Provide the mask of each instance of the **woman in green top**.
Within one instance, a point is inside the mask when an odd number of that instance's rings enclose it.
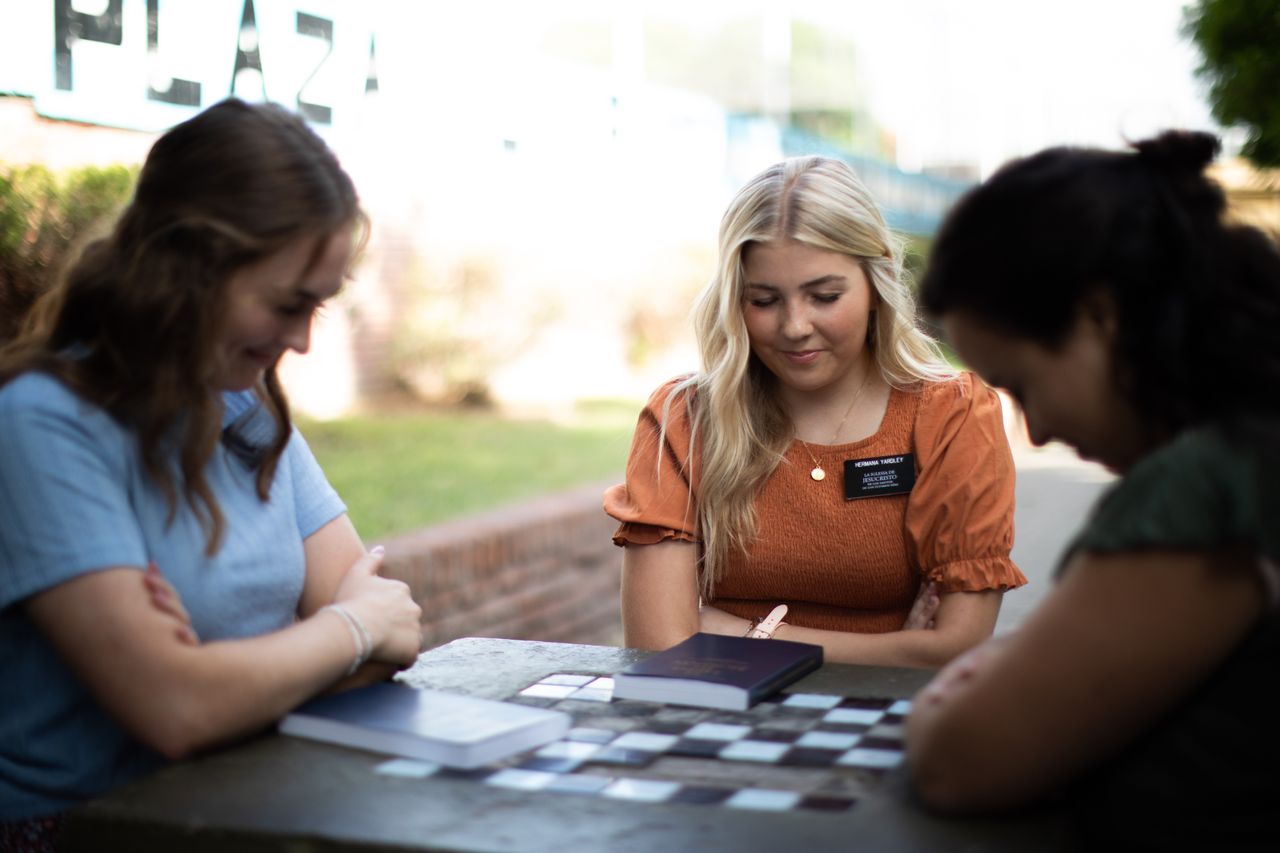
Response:
[[[1083,840],[1128,849],[1280,849],[1280,738],[1273,732],[1280,715],[1274,684],[1280,660],[1280,613],[1276,606],[1276,565],[1280,556],[1280,252],[1260,231],[1224,221],[1224,194],[1203,172],[1218,150],[1213,136],[1168,132],[1122,153],[1059,147],[1009,164],[957,205],[936,240],[922,289],[923,301],[970,367],[1020,400],[1033,441],[1059,439],[1122,475],[1063,558],[1055,587],[1016,633],[990,641],[949,665],[917,696],[906,732],[915,785],[926,805],[950,812],[996,810],[1063,794]]]

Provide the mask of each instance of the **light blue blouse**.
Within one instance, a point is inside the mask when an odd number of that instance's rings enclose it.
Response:
[[[225,517],[224,538],[216,555],[206,556],[206,530],[182,498],[172,518],[165,496],[145,475],[134,435],[103,410],[81,399],[53,377],[31,372],[0,388],[0,710],[0,820],[17,820],[55,812],[127,781],[156,766],[161,759],[127,735],[85,690],[26,616],[21,604],[29,596],[83,574],[115,566],[144,567],[152,559],[179,594],[202,641],[253,636],[284,628],[294,620],[305,575],[303,540],[346,510],[296,429],[277,468],[267,503],[257,498],[254,471],[220,442],[204,473]],[[268,417],[251,392],[224,394],[224,424],[253,425],[255,414]]]

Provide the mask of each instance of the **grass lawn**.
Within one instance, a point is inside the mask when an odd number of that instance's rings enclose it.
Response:
[[[511,419],[485,412],[440,412],[372,415],[324,422],[299,421],[300,427],[332,483],[349,507],[351,517],[367,544],[447,519],[582,485],[622,477],[640,403],[603,401],[580,405],[566,422]]]

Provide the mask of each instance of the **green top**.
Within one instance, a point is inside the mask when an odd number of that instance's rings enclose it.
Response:
[[[1273,815],[1280,798],[1280,739],[1273,734],[1280,707],[1273,684],[1280,665],[1280,610],[1272,604],[1224,661],[1181,702],[1120,753],[1075,785],[1070,798],[1079,834],[1086,847],[1102,841],[1128,849],[1195,850],[1280,849],[1280,824]],[[1084,531],[1077,536],[1058,567],[1059,576],[1075,551],[1114,552],[1153,548],[1205,550],[1247,548],[1274,561],[1280,553],[1280,429],[1253,426],[1230,430],[1214,427],[1189,430],[1141,460],[1101,499]]]
[[[1229,434],[1221,428],[1205,428],[1188,431],[1136,463],[1123,479],[1101,498],[1088,523],[1067,550],[1057,571],[1060,576],[1069,557],[1079,550],[1105,552],[1135,550],[1144,548],[1205,549],[1244,547],[1276,560],[1280,551],[1280,452],[1263,452],[1265,435],[1256,427]]]

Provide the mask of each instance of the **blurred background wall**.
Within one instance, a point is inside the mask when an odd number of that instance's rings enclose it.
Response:
[[[511,410],[552,412],[580,398],[641,398],[663,378],[697,367],[686,318],[692,295],[711,273],[719,214],[732,191],[760,168],[784,156],[821,151],[853,162],[900,230],[926,241],[945,209],[965,187],[1007,158],[1051,142],[1109,143],[1165,125],[1212,125],[1190,75],[1192,47],[1176,37],[1181,5],[1167,0],[1060,5],[1010,2],[688,3],[343,2],[328,0],[29,0],[0,11],[0,162],[65,166],[140,161],[156,133],[227,95],[275,100],[302,111],[333,145],[356,180],[375,226],[356,280],[316,328],[312,355],[285,363],[286,382],[299,409],[323,418],[411,397],[436,402],[495,402]]]
[[[851,162],[909,243],[908,264],[918,269],[940,218],[961,192],[1008,159],[1054,144],[1120,145],[1167,127],[1219,129],[1227,144],[1217,175],[1231,190],[1235,214],[1280,234],[1280,179],[1265,167],[1280,155],[1243,128],[1270,126],[1280,48],[1273,5],[1199,0],[1196,50],[1181,0],[968,0],[795,0],[561,0],[448,3],[419,0],[15,0],[0,6],[0,335],[105,210],[125,199],[133,172],[158,133],[228,95],[279,102],[301,113],[327,138],[355,179],[373,223],[367,250],[353,280],[316,323],[311,354],[285,360],[283,378],[314,449],[364,535],[388,545],[387,570],[413,585],[430,644],[469,634],[616,643],[618,562],[599,490],[620,475],[638,403],[663,379],[698,367],[687,318],[692,296],[713,271],[717,222],[730,194],[756,171],[785,156],[819,152]],[[1019,561],[1030,574],[1051,564],[1064,510],[1082,509],[1105,478],[1053,451],[1031,456],[1012,408],[1008,422],[1020,464]],[[1209,102],[1228,105],[1225,130],[1210,117]],[[1203,61],[1216,87],[1194,74]]]

